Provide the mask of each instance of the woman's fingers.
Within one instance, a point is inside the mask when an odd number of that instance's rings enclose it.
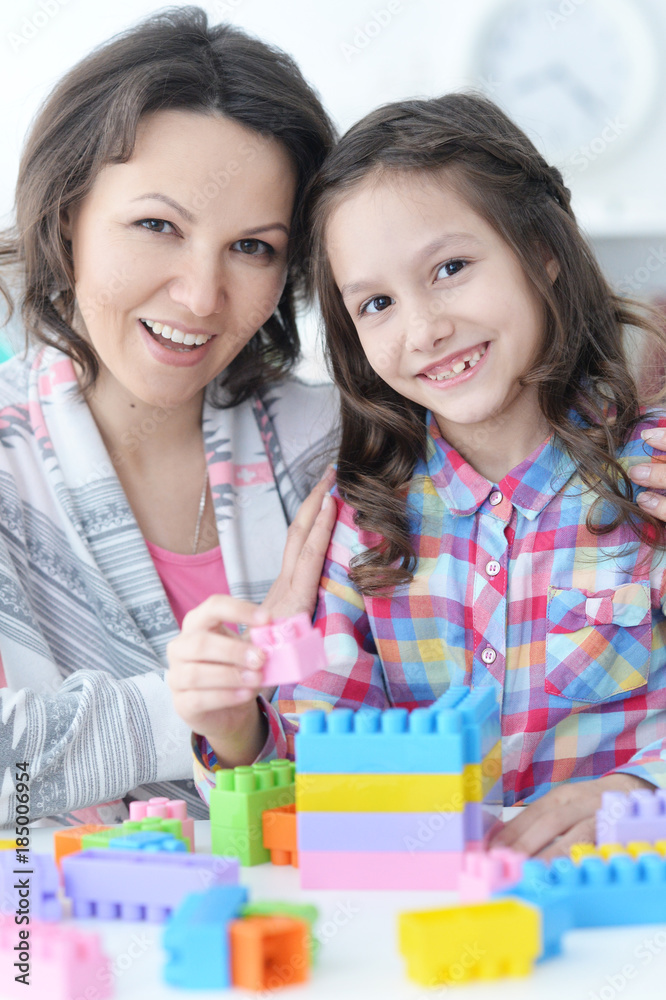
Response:
[[[269,617],[265,610],[251,602],[225,595],[212,595],[201,604],[186,614],[183,620],[181,635],[196,632],[202,630],[219,630],[225,623],[251,625],[259,625],[268,623]]]
[[[537,854],[538,858],[544,861],[550,861],[557,857],[569,857],[571,848],[576,843],[595,843],[595,817],[587,818],[575,824],[565,833]]]
[[[297,563],[322,510],[322,503],[329,492],[335,480],[335,471],[330,465],[322,477],[303,502],[289,527],[282,565],[281,576],[291,579]]]

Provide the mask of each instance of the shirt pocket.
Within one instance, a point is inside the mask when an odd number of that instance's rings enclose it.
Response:
[[[582,590],[549,588],[547,619],[545,689],[547,693],[561,696],[574,701],[597,703],[634,693],[647,686],[652,640],[652,622],[649,580],[645,580],[590,594]]]

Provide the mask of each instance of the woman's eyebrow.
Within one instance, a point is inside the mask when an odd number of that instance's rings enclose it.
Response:
[[[157,200],[165,203],[176,211],[187,221],[191,223],[195,222],[196,218],[189,210],[185,208],[172,198],[164,194],[157,192],[151,192],[136,197],[131,201],[148,200]]]

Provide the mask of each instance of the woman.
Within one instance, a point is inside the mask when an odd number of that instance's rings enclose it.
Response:
[[[0,825],[14,823],[14,766],[24,762],[29,770],[31,818],[117,822],[126,817],[128,800],[159,794],[186,798],[194,816],[205,812],[192,786],[188,727],[176,716],[164,678],[165,650],[187,612],[212,594],[225,595],[202,605],[211,626],[226,633],[231,662],[256,666],[262,658],[221,622],[248,624],[278,578],[289,523],[323,469],[336,409],[331,388],[309,388],[288,377],[299,348],[293,311],[302,281],[300,202],[304,188],[332,142],[332,128],[318,100],[287,56],[228,26],[209,27],[201,9],[189,8],[156,16],[97,50],[62,79],[37,118],[23,154],[17,189],[17,228],[2,242],[0,261],[18,273],[27,351],[0,369],[0,650],[3,665],[0,677]],[[334,510],[321,507],[330,482],[325,476],[304,504],[291,529],[284,571],[265,604],[276,615],[311,607]]]

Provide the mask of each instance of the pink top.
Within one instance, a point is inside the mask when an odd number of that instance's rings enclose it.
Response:
[[[194,555],[174,553],[163,549],[146,540],[147,546],[180,628],[185,614],[200,604],[212,594],[230,594],[220,547]]]

